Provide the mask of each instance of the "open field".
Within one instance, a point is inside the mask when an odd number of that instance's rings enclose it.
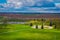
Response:
[[[50,30],[46,29],[34,29],[29,26],[30,25],[17,24],[10,24],[6,27],[8,28],[10,28],[5,31],[6,32],[0,32],[0,40],[60,40],[60,31],[56,29],[48,29]],[[2,29],[0,29],[0,31],[2,31]]]

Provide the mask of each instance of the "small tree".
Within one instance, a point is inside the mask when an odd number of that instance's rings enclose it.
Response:
[[[42,23],[41,29],[45,29],[44,28]]]
[[[32,22],[31,24],[30,22],[30,26],[33,26]]]
[[[57,25],[55,23],[54,29],[56,29]]]
[[[1,22],[0,27],[1,31],[0,32],[2,32],[7,31],[6,27],[7,29],[7,20],[4,16],[1,20],[2,24]]]
[[[7,19],[3,20],[3,24],[6,28],[7,24],[7,20],[5,20]]]
[[[38,29],[38,25],[36,25],[36,29]]]
[[[4,16],[2,21],[3,23],[2,22],[3,28],[6,28],[8,24],[7,22],[8,22],[7,18],[5,17]]]
[[[41,29],[44,29],[43,25],[44,19],[41,19],[42,23]]]
[[[51,20],[49,26],[52,26],[52,22]]]

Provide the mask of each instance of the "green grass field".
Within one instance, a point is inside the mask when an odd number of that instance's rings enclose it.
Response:
[[[30,25],[17,24],[11,24],[6,27],[10,29],[8,29],[4,32],[1,32],[0,35],[0,40],[60,40],[60,31],[56,29],[34,29],[29,26]],[[1,30],[0,29],[0,31],[1,31]]]

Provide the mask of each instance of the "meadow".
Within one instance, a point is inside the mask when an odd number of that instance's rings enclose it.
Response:
[[[0,29],[1,32],[0,32],[0,40],[60,40],[60,30],[57,30],[57,29],[33,29],[33,28],[31,28],[32,27],[26,24],[8,24],[7,27],[4,30]],[[6,29],[7,28],[7,29]]]

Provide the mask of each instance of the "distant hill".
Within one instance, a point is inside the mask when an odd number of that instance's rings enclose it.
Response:
[[[16,18],[20,19],[18,18],[22,19],[23,17],[23,19],[30,18],[28,19],[33,18],[31,19],[37,18],[35,19],[42,18],[56,18],[60,19],[60,13],[50,13],[52,14],[48,13],[0,13],[0,16],[4,16],[5,17],[6,16],[8,18],[13,18],[18,19]]]

